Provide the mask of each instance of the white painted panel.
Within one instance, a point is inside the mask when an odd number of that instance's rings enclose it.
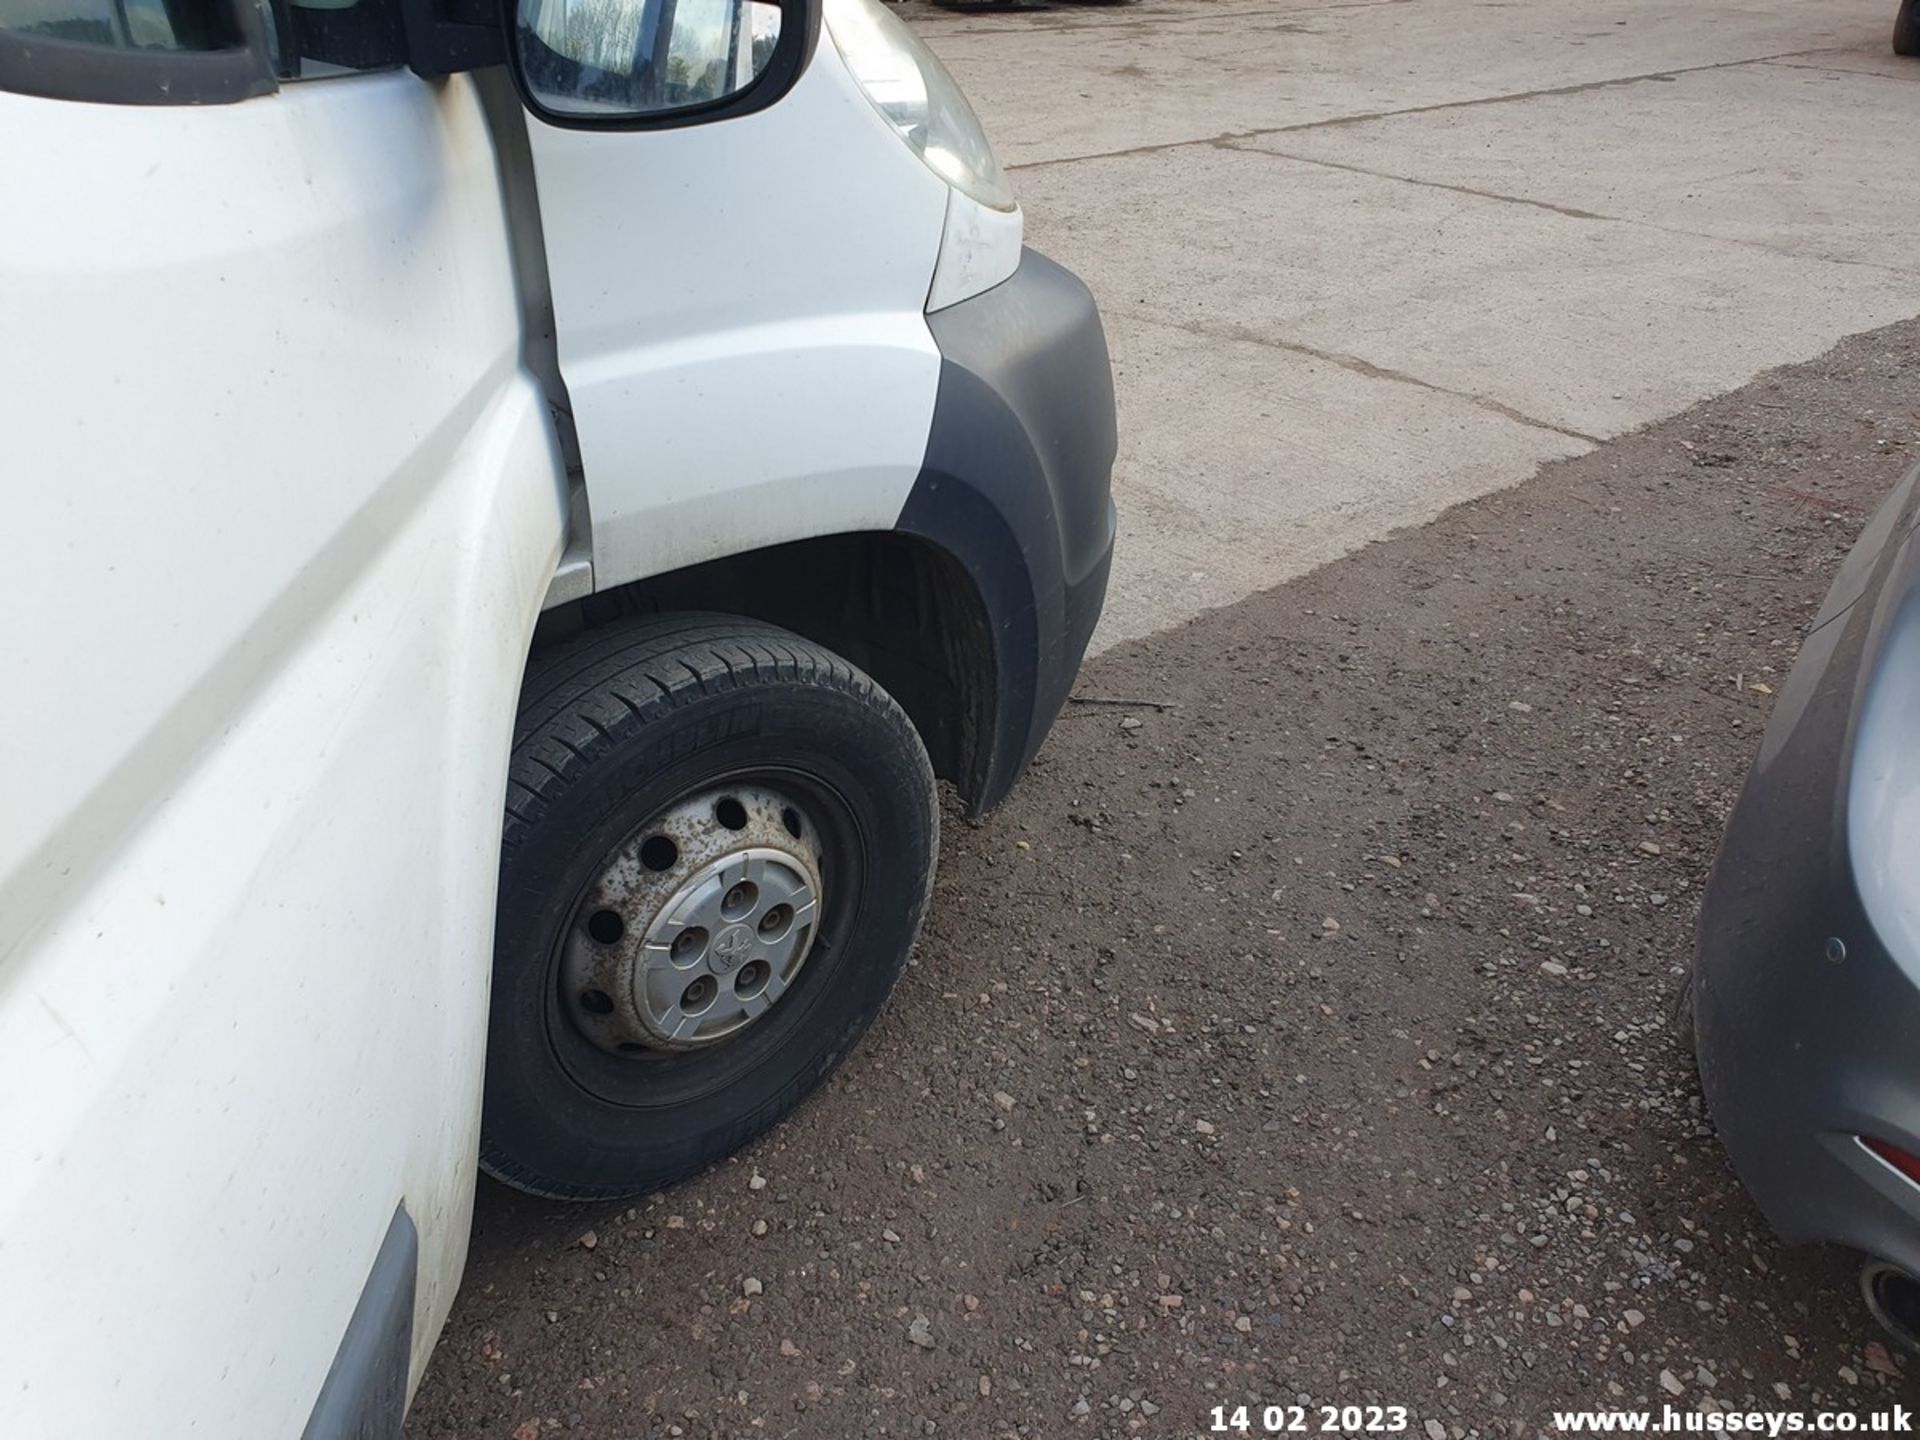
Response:
[[[518,316],[493,158],[471,85],[393,74],[316,82],[233,107],[123,108],[0,97],[0,192],[10,197],[0,248],[0,432],[7,434],[7,523],[0,527],[0,766],[0,1294],[0,1395],[20,1434],[289,1437],[299,1434],[393,1211],[402,1198],[422,1232],[415,1375],[450,1302],[467,1246],[504,765],[525,642],[560,548],[564,498],[547,409],[519,359]]]
[[[806,536],[893,525],[923,461],[940,363],[923,315],[945,224],[948,188],[898,140],[855,87],[825,34],[812,63],[786,98],[754,115],[703,126],[652,132],[584,132],[530,122],[563,368],[576,418],[592,514],[596,584],[602,587],[721,555]]]
[[[968,299],[1010,279],[1020,263],[1024,234],[1024,216],[1018,208],[1008,212],[991,209],[956,188],[950,192],[945,232],[926,309],[931,313]]]

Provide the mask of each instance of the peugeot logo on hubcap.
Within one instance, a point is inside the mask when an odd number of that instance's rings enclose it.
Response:
[[[724,930],[714,941],[711,948],[713,968],[721,973],[730,973],[747,959],[754,950],[755,939],[752,931],[746,925],[733,925]]]

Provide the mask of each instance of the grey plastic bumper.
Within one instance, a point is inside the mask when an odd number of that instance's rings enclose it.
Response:
[[[1849,840],[1849,792],[1864,706],[1884,666],[1911,664],[1911,651],[1887,646],[1919,583],[1915,471],[1878,513],[1844,566],[1779,698],[1758,759],[1731,819],[1702,913],[1694,995],[1700,1071],[1713,1120],[1739,1174],[1775,1228],[1787,1239],[1841,1243],[1920,1273],[1920,1189],[1864,1148],[1857,1137],[1871,1136],[1920,1154],[1920,979],[1891,954],[1861,899]],[[1920,761],[1920,716],[1914,717],[1915,755]]]
[[[973,809],[984,810],[1002,799],[1043,740],[1072,685],[1104,602],[1116,527],[1109,482],[1117,445],[1110,359],[1093,297],[1075,275],[1029,249],[1013,277],[993,289],[927,317],[943,362],[926,459],[897,527],[921,535],[957,558],[972,578],[985,609],[995,670],[995,716],[975,773],[961,785]]]

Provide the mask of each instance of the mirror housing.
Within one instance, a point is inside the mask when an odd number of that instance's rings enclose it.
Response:
[[[422,78],[434,78],[507,63],[507,49],[497,7],[488,0],[399,0],[409,68]]]
[[[503,0],[504,57],[524,106],[540,120],[564,128],[599,130],[668,129],[738,117],[769,107],[788,92],[812,59],[820,28],[820,0]]]

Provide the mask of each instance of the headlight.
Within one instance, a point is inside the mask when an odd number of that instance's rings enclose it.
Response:
[[[944,180],[983,205],[999,211],[1014,211],[1016,201],[974,111],[946,69],[906,26],[885,10],[879,0],[826,0],[825,18],[832,40],[856,82],[890,127]]]

